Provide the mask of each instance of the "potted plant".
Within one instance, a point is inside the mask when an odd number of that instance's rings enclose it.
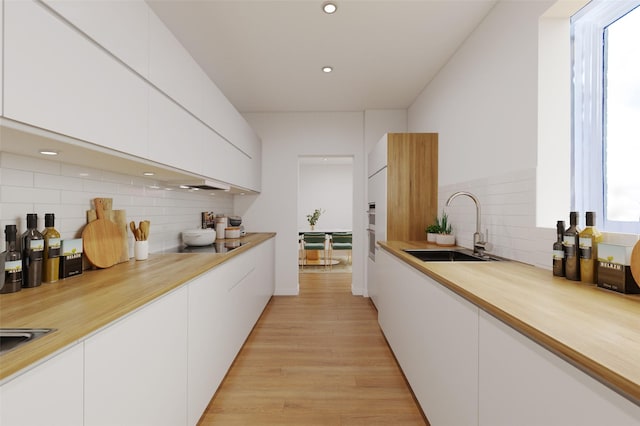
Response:
[[[448,215],[443,211],[442,215],[437,221],[440,229],[438,234],[436,237],[436,244],[443,246],[451,246],[455,245],[455,235],[452,234],[452,227],[448,220]]]
[[[308,221],[310,225],[311,230],[314,230],[315,225],[319,219],[320,216],[324,211],[320,209],[315,209],[313,213],[306,216]]]
[[[437,218],[435,223],[428,226],[425,230],[427,234],[427,241],[430,242],[435,243],[436,241],[437,236],[440,232],[440,227]]]

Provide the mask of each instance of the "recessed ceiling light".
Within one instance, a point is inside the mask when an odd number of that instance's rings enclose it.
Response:
[[[189,189],[190,187],[186,185],[180,185],[179,188],[184,189]]]
[[[146,176],[153,176],[156,174],[153,172],[143,172],[143,175]]]
[[[335,13],[337,9],[337,5],[335,3],[331,2],[325,2],[322,7],[323,11],[327,14],[331,14]]]
[[[331,73],[333,71],[333,67],[329,66],[323,66],[322,69],[323,72],[326,73]]]
[[[44,149],[39,151],[40,154],[50,156],[56,156],[60,153],[57,151],[46,149]]]

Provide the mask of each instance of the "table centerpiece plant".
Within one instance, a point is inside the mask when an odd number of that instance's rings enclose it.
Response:
[[[315,209],[313,213],[306,216],[310,226],[311,230],[314,230],[316,224],[324,210],[319,209]]]

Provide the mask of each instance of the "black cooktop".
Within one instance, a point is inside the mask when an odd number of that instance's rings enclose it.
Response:
[[[163,251],[167,253],[226,253],[244,245],[248,244],[248,242],[243,242],[238,239],[228,239],[226,240],[220,240],[206,246],[192,246],[182,245]]]

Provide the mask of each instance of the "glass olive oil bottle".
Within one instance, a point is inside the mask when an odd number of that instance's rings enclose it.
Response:
[[[37,223],[37,214],[27,214],[27,229],[22,235],[21,241],[22,257],[22,286],[26,288],[39,287],[42,283],[42,264],[44,248],[44,240],[42,234],[36,229]]]
[[[553,245],[553,276],[564,277],[565,275],[565,255],[563,243],[565,225],[565,221],[557,221],[557,241]]]
[[[580,270],[581,277],[581,281],[587,283],[597,283],[597,246],[603,239],[602,234],[595,228],[595,212],[586,212],[586,228],[579,233]]]
[[[5,264],[3,264],[5,277],[4,284],[0,290],[0,294],[11,293],[19,291],[22,289],[22,263],[21,254],[16,244],[17,236],[17,230],[16,225],[6,225],[5,229],[6,241],[6,251]]]
[[[60,234],[54,227],[55,217],[53,213],[45,213],[45,229],[42,234],[44,238],[44,254],[43,277],[43,282],[56,282],[59,278],[59,267],[61,245]]]
[[[575,281],[580,281],[579,243],[578,212],[570,212],[570,226],[564,231],[563,242],[565,254],[565,275],[567,279]]]

